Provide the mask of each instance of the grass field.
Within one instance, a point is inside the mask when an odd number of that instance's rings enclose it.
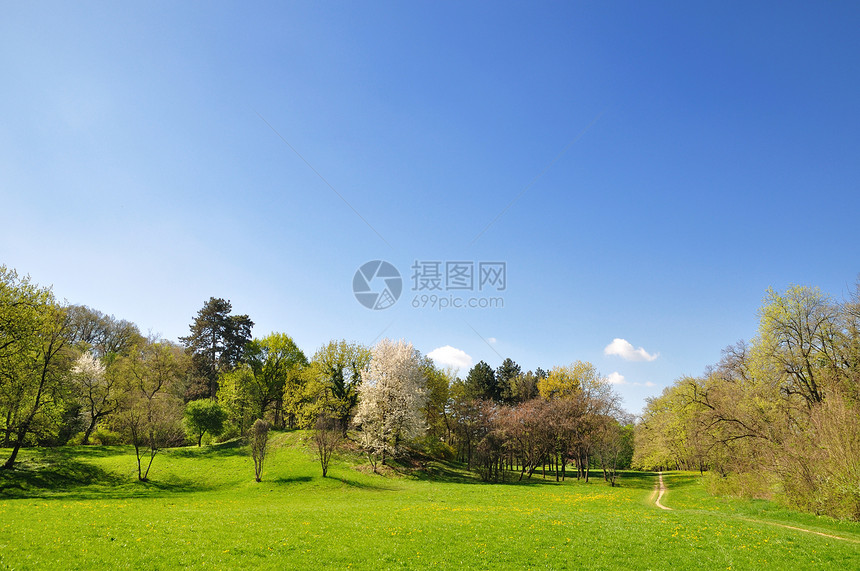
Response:
[[[0,569],[112,569],[228,568],[267,569],[375,568],[628,569],[751,569],[860,568],[860,525],[791,512],[767,502],[723,499],[707,496],[695,474],[669,472],[664,476],[668,491],[662,501],[674,511],[659,510],[650,499],[657,476],[647,473],[626,473],[615,489],[596,478],[588,484],[537,479],[517,484],[482,484],[455,466],[431,465],[427,471],[410,474],[371,475],[343,461],[334,462],[326,480],[296,433],[278,433],[274,439],[275,449],[265,465],[262,484],[254,482],[252,461],[246,449],[234,444],[163,451],[155,459],[149,483],[136,483],[134,455],[128,447],[85,447],[24,451],[21,469],[0,475]],[[844,537],[847,541],[780,527],[776,523]]]

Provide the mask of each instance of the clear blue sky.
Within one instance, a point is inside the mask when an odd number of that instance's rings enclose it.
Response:
[[[860,267],[860,105],[860,7],[853,3],[611,3],[297,2],[289,5],[233,3],[40,3],[8,3],[0,23],[0,260],[71,302],[89,305],[172,339],[184,334],[194,314],[210,296],[223,297],[256,322],[255,335],[285,331],[309,354],[331,338],[370,343],[380,335],[409,339],[425,354],[447,345],[496,367],[507,356],[529,369],[589,360],[614,380],[632,412],[680,375],[699,374],[718,359],[722,347],[755,334],[758,309],[767,288],[808,283],[840,298],[853,286]],[[415,310],[410,266],[416,261],[504,261],[508,270],[503,309]],[[403,275],[404,293],[392,308],[375,311],[358,304],[351,289],[357,267],[375,259],[389,260]],[[633,361],[604,351],[618,337],[656,359]]]

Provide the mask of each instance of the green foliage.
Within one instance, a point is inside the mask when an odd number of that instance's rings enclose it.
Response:
[[[245,350],[245,362],[252,375],[240,377],[245,381],[242,386],[257,418],[266,418],[266,414],[271,410],[273,425],[280,428],[285,427],[284,414],[284,397],[287,390],[301,390],[302,370],[308,363],[304,354],[296,345],[292,338],[285,334],[273,333],[262,339],[256,339],[248,343]],[[295,421],[291,415],[289,425],[294,427]]]
[[[253,402],[247,389],[253,382],[253,374],[248,366],[240,366],[219,376],[217,400],[227,413],[229,427],[226,432],[233,435],[244,435],[255,419]]]
[[[701,378],[684,377],[649,402],[637,429],[634,465],[645,467],[669,466],[716,471],[712,489],[744,496],[766,496],[810,512],[860,520],[860,400],[858,396],[860,329],[860,289],[845,303],[837,303],[814,288],[794,286],[783,293],[769,290],[760,312],[759,332],[749,345],[742,342],[726,348],[721,361]]]
[[[522,376],[522,368],[510,358],[506,358],[499,367],[495,370],[495,381],[498,388],[499,397],[502,402],[509,404],[516,403],[519,399],[516,380]]]
[[[348,426],[358,402],[358,391],[362,381],[362,374],[370,361],[371,353],[369,348],[360,344],[341,340],[331,341],[317,351],[313,357],[311,372],[316,376],[309,380],[310,399],[304,400],[312,400],[316,409],[313,414],[303,416],[315,419],[318,413],[324,413],[338,419],[342,426]]]
[[[252,426],[249,432],[249,437],[255,469],[255,480],[261,483],[263,465],[268,451],[268,444],[269,426],[267,422],[261,419],[257,419]]]
[[[192,401],[187,404],[184,413],[184,421],[186,432],[192,437],[196,438],[198,447],[200,446],[204,435],[208,432],[211,436],[216,437],[220,435],[224,428],[224,424],[227,419],[227,413],[217,401],[205,399],[204,400]]]
[[[114,446],[122,443],[123,439],[122,435],[105,427],[99,426],[92,434],[90,438],[90,442],[95,445],[108,446]]]
[[[503,392],[496,379],[495,371],[484,361],[479,361],[468,373],[464,383],[469,398],[476,400],[491,400],[495,402],[502,402],[502,392]]]
[[[438,460],[447,461],[453,461],[456,457],[456,450],[448,443],[428,435],[424,441],[423,448],[427,454]]]
[[[192,399],[204,397],[216,398],[217,384],[219,374],[232,370],[242,359],[246,345],[251,338],[251,330],[254,324],[247,315],[230,315],[232,308],[230,301],[212,297],[203,306],[190,326],[190,334],[180,339],[192,356],[193,382],[186,396]]]
[[[69,346],[70,334],[70,321],[65,310],[57,305],[50,290],[31,283],[28,277],[20,278],[15,271],[0,265],[0,427],[3,445],[13,447],[2,468],[12,468],[20,447],[36,438],[45,442],[45,433],[56,434],[55,429],[63,421],[64,403],[74,354]]]
[[[602,381],[594,365],[589,362],[577,361],[568,366],[555,366],[546,377],[538,380],[537,386],[540,396],[546,399],[573,398]]]

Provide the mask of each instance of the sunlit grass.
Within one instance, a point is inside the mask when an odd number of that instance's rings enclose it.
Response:
[[[129,449],[95,447],[26,452],[24,469],[0,480],[0,567],[43,569],[89,568],[154,569],[177,568],[394,568],[398,567],[603,569],[732,568],[857,568],[860,564],[858,545],[744,520],[756,516],[742,503],[709,498],[693,475],[670,474],[665,478],[670,490],[663,501],[676,511],[658,510],[649,500],[654,483],[654,474],[625,473],[618,488],[609,487],[598,477],[588,484],[574,480],[560,483],[538,477],[521,484],[483,484],[455,465],[433,465],[435,476],[390,473],[383,477],[352,468],[355,458],[334,462],[325,480],[296,433],[276,435],[276,447],[264,468],[262,484],[254,482],[253,464],[245,449],[234,444],[166,451],[155,459],[149,484],[136,483],[134,457]],[[818,527],[839,534],[858,534],[858,524],[825,522]]]

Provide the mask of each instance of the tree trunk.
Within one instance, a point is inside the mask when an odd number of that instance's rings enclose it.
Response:
[[[12,469],[26,434],[26,428],[18,432],[14,446],[11,454],[7,461],[3,464],[2,469]]]
[[[91,416],[91,420],[86,430],[85,430],[83,438],[81,444],[84,445],[89,445],[89,439],[97,424],[99,416]]]
[[[134,445],[137,459],[138,477],[139,481],[146,481],[142,474],[140,453],[139,446],[136,442]]]
[[[3,448],[8,448],[11,440],[12,429],[11,426],[11,420],[12,412],[10,407],[7,411],[6,420],[5,424],[6,428],[4,432]]]

